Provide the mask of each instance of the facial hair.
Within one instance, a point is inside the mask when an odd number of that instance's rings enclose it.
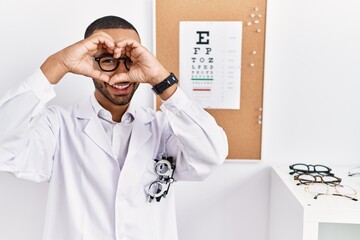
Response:
[[[119,106],[123,106],[129,104],[133,96],[139,85],[139,83],[132,83],[133,85],[133,91],[127,94],[117,95],[110,94],[110,92],[106,89],[110,87],[111,86],[106,83],[101,83],[93,79],[94,85],[97,90],[108,100],[113,104]]]

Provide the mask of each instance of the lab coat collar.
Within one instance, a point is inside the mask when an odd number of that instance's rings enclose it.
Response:
[[[91,104],[91,98],[90,96],[87,100],[82,102],[78,104],[75,112],[75,116],[78,118],[83,119],[90,119],[94,116],[93,115],[97,116],[97,115]],[[131,102],[131,106],[129,106],[130,111],[134,118],[139,118],[139,121],[144,123],[145,124],[151,122],[155,117],[155,116],[147,114],[141,114],[139,110],[138,112],[139,107],[132,103]]]
[[[115,159],[115,157],[108,139],[99,119],[93,108],[91,103],[91,99],[90,98],[86,101],[84,101],[77,105],[77,106],[74,112],[75,117],[79,118],[80,119],[88,120],[88,121],[84,127],[84,131],[93,142],[94,142],[104,151],[110,156]]]
[[[144,149],[145,144],[150,138],[152,134],[149,129],[148,124],[156,117],[152,114],[148,114],[144,109],[133,108],[135,109],[134,114],[135,119],[131,136],[128,153],[126,159],[122,172],[122,174],[128,175],[127,172],[129,172],[129,176],[133,181],[131,182],[136,183],[145,169],[146,163],[138,163],[152,156],[142,156],[150,151]],[[88,100],[83,102],[78,105],[74,113],[77,118],[89,120],[84,128],[84,132],[104,151],[116,161],[117,161],[111,148],[111,146],[108,140],[105,132],[101,124],[100,120],[92,106],[90,97]]]
[[[92,94],[90,98],[91,103],[96,115],[97,115],[101,118],[105,119],[105,120],[113,123],[116,124],[112,119],[111,113],[107,110],[103,108],[97,100],[95,96],[95,94]],[[124,114],[121,119],[121,123],[122,122],[130,123],[133,122],[135,113],[135,108],[133,103],[131,101],[130,103]]]

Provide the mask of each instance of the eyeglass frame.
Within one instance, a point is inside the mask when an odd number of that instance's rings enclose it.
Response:
[[[357,201],[359,200],[355,197],[350,196],[338,193],[325,194],[323,193],[319,193],[315,195],[314,198],[315,199],[316,199],[320,196],[336,196],[348,198],[351,200],[356,201]]]
[[[132,64],[131,58],[127,57],[123,57],[115,58],[110,55],[104,55],[97,57],[93,57],[94,61],[96,61],[97,62],[100,69],[105,72],[112,72],[116,70],[119,67],[121,60],[124,61],[124,65],[127,70],[129,71],[131,67],[130,66],[129,68],[127,63],[129,60]],[[105,57],[112,58],[115,60],[116,60],[116,67],[115,65],[114,69],[110,70],[103,69],[101,66],[100,60]]]
[[[312,164],[297,163],[295,164],[289,166],[289,167],[291,171],[293,171],[294,172],[289,172],[290,175],[292,175],[296,173],[300,173],[307,174],[316,173],[322,175],[327,175],[334,176],[334,173],[331,173],[332,169],[327,166],[319,164],[312,165]],[[295,169],[293,168],[297,165],[307,166],[308,170]],[[322,167],[328,170],[325,171],[316,171],[316,167]],[[315,170],[310,170],[310,168],[312,168]]]
[[[330,184],[330,186],[335,188],[336,193],[329,193],[329,185],[324,184],[327,188],[326,193],[316,192],[311,192],[309,188],[312,184],[308,184],[310,185],[306,185],[304,190],[314,195],[314,199],[318,199],[319,196],[335,196],[344,197],[354,201],[358,201],[358,198],[356,197],[357,193],[357,190],[347,185],[337,184],[339,185],[331,186]],[[343,194],[336,188],[339,187],[346,187],[352,190],[353,192],[353,194]],[[353,195],[355,196],[352,196]]]
[[[323,183],[327,185],[334,186],[338,185],[341,183],[342,179],[333,175],[323,175],[319,174],[317,175],[308,174],[304,173],[306,174],[302,174],[296,175],[294,176],[294,180],[296,180],[300,182],[296,184],[298,185],[302,185],[300,184],[307,185],[315,183]],[[313,177],[315,181],[308,181],[304,179],[300,179],[299,180],[300,176],[304,176],[302,175],[311,176]],[[324,181],[323,177],[331,177],[335,179],[337,180],[331,181]],[[317,181],[317,178],[320,178],[321,181]]]
[[[161,160],[154,159],[155,163],[154,172],[159,175],[159,179],[151,183],[146,190],[148,195],[148,201],[151,202],[154,198],[158,202],[162,199],[160,198],[165,198],[168,193],[171,184],[175,182],[175,180],[173,177],[175,170],[176,165],[174,160],[173,157],[169,157],[164,156],[163,155]],[[157,187],[157,192],[155,192],[151,191],[151,190],[153,186]],[[167,167],[167,171],[163,172],[162,170],[162,166],[166,166]]]
[[[348,176],[351,177],[356,176],[360,176],[360,167],[356,167],[351,169],[348,171]]]

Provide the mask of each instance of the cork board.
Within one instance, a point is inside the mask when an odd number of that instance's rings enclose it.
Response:
[[[241,98],[239,110],[221,109],[206,109],[216,120],[219,125],[223,128],[227,135],[229,143],[229,151],[228,160],[234,159],[261,160],[262,111],[263,91],[264,61],[266,6],[266,0],[230,0],[226,1],[214,0],[155,0],[155,53],[160,62],[165,66],[165,68],[179,76],[179,27],[180,21],[243,21],[241,64]],[[161,103],[161,100],[157,97],[156,104],[158,108]],[[181,78],[179,83],[181,87]]]

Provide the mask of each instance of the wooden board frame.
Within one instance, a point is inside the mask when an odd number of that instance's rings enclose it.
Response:
[[[224,129],[227,135],[229,143],[229,152],[228,159],[236,159],[261,160],[262,109],[263,92],[265,36],[266,16],[266,0],[196,0],[155,0],[154,13],[155,20],[154,24],[155,32],[154,50],[157,57],[165,68],[179,76],[179,21],[243,21],[243,26],[241,80],[241,91],[240,110],[226,110],[206,109],[216,120],[220,126]],[[156,102],[157,107],[161,104],[161,100],[157,97]]]

